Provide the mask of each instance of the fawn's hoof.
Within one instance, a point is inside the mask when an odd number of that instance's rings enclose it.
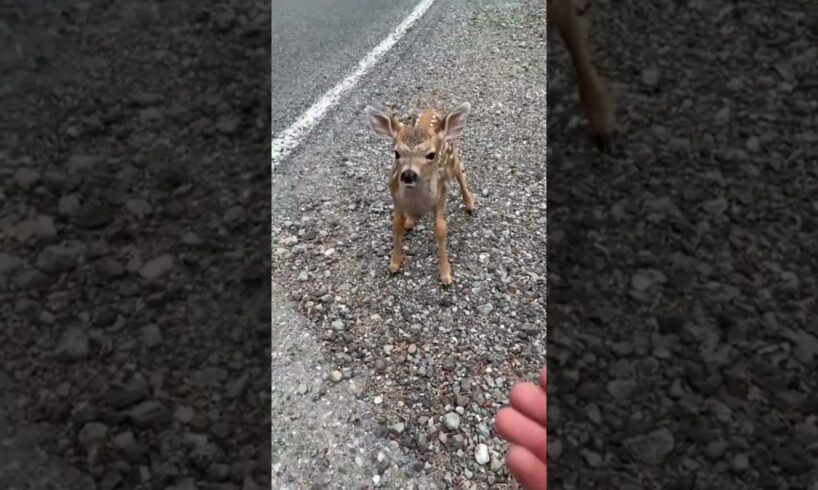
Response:
[[[466,208],[466,214],[470,216],[475,216],[477,212],[476,209],[477,208]]]
[[[409,232],[413,230],[415,227],[417,223],[417,219],[413,217],[407,215],[403,215],[405,216],[404,221],[404,228],[405,232]]]
[[[448,274],[441,274],[440,276],[440,280],[442,284],[446,287],[450,286],[453,282],[451,274],[450,273]]]
[[[621,148],[619,148],[618,135],[614,130],[613,132],[595,132],[591,134],[591,139],[595,147],[602,153],[613,156],[621,153]]]
[[[395,262],[390,262],[388,269],[391,274],[395,274],[399,271],[401,267],[401,263],[400,262],[394,263]]]

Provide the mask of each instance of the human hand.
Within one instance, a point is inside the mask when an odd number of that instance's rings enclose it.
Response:
[[[506,464],[509,470],[522,485],[525,490],[547,490],[547,413],[546,368],[542,368],[540,375],[539,386],[528,383],[518,383],[513,386],[509,396],[511,407],[505,407],[497,413],[495,424],[497,434],[512,444],[506,456]]]

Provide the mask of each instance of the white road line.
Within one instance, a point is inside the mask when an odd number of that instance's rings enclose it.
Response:
[[[380,58],[394,46],[406,32],[431,6],[435,0],[422,0],[404,20],[379,44],[368,53],[358,64],[357,69],[320,98],[289,127],[281,132],[272,141],[272,170],[276,168],[286,156],[300,144],[315,126],[325,117],[329,110],[338,104],[342,95],[354,87],[365,74],[378,62]]]

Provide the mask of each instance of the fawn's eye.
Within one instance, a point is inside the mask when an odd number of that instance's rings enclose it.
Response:
[[[430,160],[434,160],[436,156],[436,154],[435,152],[431,152],[426,155],[426,159],[432,161]]]
[[[395,151],[394,153],[396,161],[398,159],[400,159],[400,156],[399,152]]]

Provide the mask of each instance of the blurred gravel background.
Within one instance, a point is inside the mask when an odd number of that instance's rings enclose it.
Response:
[[[818,84],[818,6],[813,2],[735,1],[731,2],[677,1],[637,2],[595,1],[592,42],[599,70],[614,83],[625,133],[622,158],[606,158],[576,141],[583,134],[567,52],[556,41],[549,52],[548,199],[549,229],[549,475],[554,489],[815,489],[818,442],[816,377],[818,331],[816,298],[818,181]]]
[[[248,1],[219,2],[36,1],[0,3],[0,278],[0,489],[252,489],[268,485],[270,468],[269,423],[269,247],[269,167],[261,155],[269,154],[269,6]]]

